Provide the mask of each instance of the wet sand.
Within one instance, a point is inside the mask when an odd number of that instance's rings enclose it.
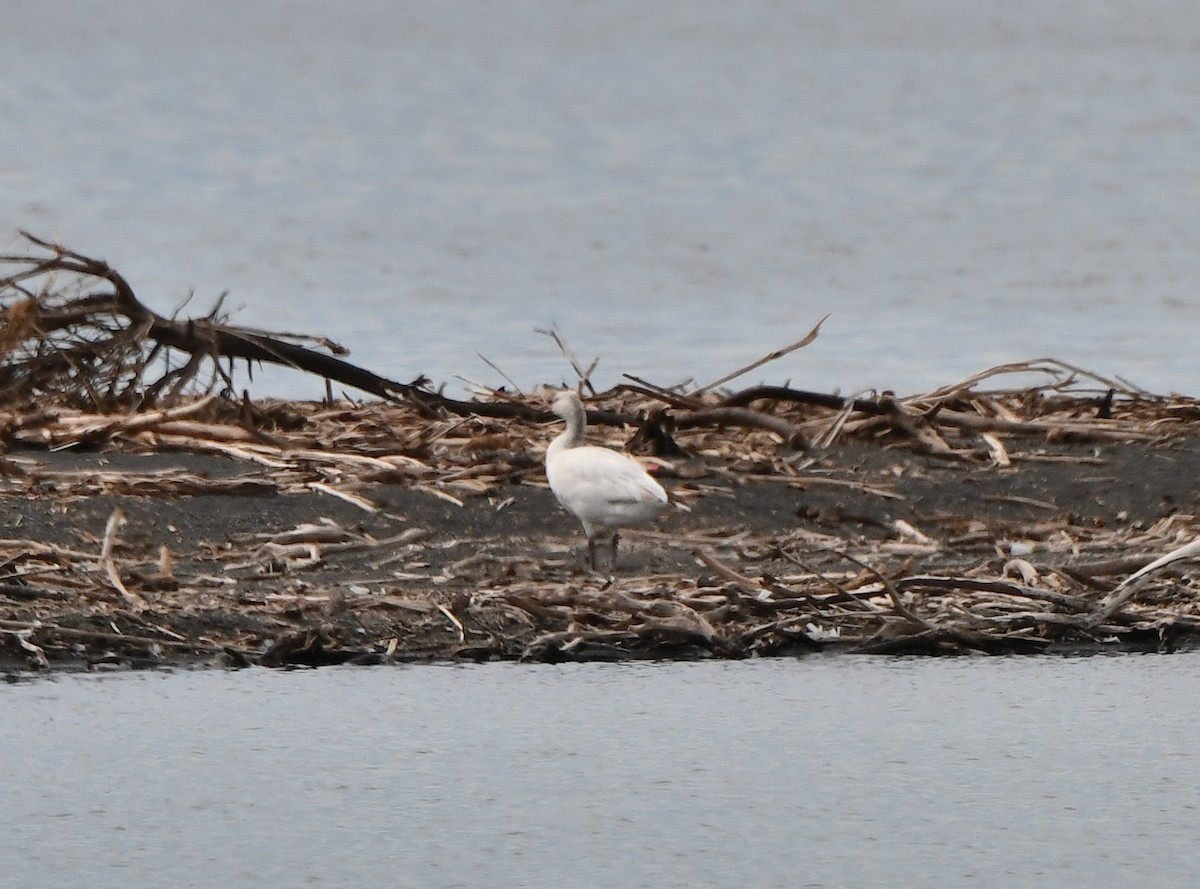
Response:
[[[575,521],[557,505],[537,471],[524,472],[510,484],[456,503],[424,487],[382,483],[358,490],[375,512],[320,490],[281,494],[268,468],[219,457],[182,453],[20,449],[7,453],[3,507],[10,575],[19,574],[33,541],[69,553],[60,571],[8,578],[0,598],[0,656],[10,670],[37,660],[16,641],[21,626],[54,625],[27,635],[54,668],[259,663],[270,665],[441,659],[744,656],[749,652],[691,632],[667,632],[573,645],[535,646],[539,637],[570,632],[569,608],[595,617],[606,597],[667,598],[686,587],[690,594],[730,587],[730,581],[697,555],[701,550],[735,574],[771,581],[804,571],[836,572],[854,568],[839,553],[851,550],[884,575],[1005,573],[1005,563],[1020,557],[1046,573],[1102,559],[1130,559],[1127,571],[1157,555],[1101,546],[1063,546],[1062,538],[1102,542],[1110,532],[1135,533],[1175,516],[1200,514],[1200,441],[1187,439],[1163,447],[1138,443],[1037,444],[1007,468],[854,442],[813,453],[794,478],[728,472],[715,464],[698,479],[663,479],[691,503],[690,511],[674,510],[650,531],[626,533],[615,581],[586,570],[582,534]],[[224,493],[169,494],[161,480],[187,476],[229,484]],[[830,643],[811,634],[781,639],[760,654],[798,654]],[[115,510],[125,518],[109,532],[109,557],[121,583],[105,582],[100,558]],[[1159,649],[1162,640],[1131,633],[1126,644]],[[1097,598],[1121,578],[1097,576],[1091,584]],[[105,491],[89,491],[87,478],[108,473]],[[92,575],[78,574],[89,553],[97,554]],[[1033,645],[1030,650],[1071,650],[1069,644]],[[124,493],[112,478],[130,479]]]

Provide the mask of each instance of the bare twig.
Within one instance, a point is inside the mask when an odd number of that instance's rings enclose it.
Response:
[[[830,315],[826,314],[806,335],[799,340],[789,345],[776,350],[712,382],[693,391],[692,396],[699,396],[732,380],[808,345],[816,339],[819,334],[820,328]]]
[[[575,373],[581,390],[586,389],[590,394],[595,395],[595,390],[590,380],[590,376],[598,364],[599,358],[594,358],[587,369],[583,369],[580,363],[555,324],[549,329],[535,329],[535,332],[545,335],[553,339],[560,351],[567,360]]]

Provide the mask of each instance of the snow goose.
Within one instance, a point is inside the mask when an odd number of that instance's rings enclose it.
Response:
[[[635,460],[614,450],[583,444],[587,418],[580,398],[573,390],[559,392],[552,404],[552,411],[565,421],[566,429],[548,445],[545,458],[547,481],[559,502],[579,519],[586,534],[591,567],[596,570],[596,543],[599,538],[611,536],[612,559],[609,568],[615,571],[619,528],[647,523],[668,508],[668,498],[664,489]]]

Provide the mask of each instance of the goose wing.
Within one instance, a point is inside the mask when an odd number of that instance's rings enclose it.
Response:
[[[561,452],[546,468],[550,487],[562,504],[586,523],[598,527],[611,527],[648,520],[662,510],[668,502],[666,491],[637,462],[622,454],[604,448],[585,446]]]

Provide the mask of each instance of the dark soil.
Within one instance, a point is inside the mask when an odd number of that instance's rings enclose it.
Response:
[[[1,501],[7,537],[96,553],[114,508],[126,515],[115,549],[126,585],[155,605],[150,615],[125,608],[106,590],[99,611],[95,597],[22,593],[13,584],[0,599],[0,619],[51,622],[68,634],[41,641],[55,664],[80,666],[263,662],[290,663],[522,656],[531,639],[553,626],[522,626],[508,613],[472,601],[481,591],[529,586],[602,595],[607,580],[585,569],[582,533],[542,484],[514,484],[456,505],[418,488],[383,484],[361,492],[382,508],[372,514],[327,493],[273,493],[268,470],[230,460],[177,453],[147,455],[66,450],[11,452],[26,472],[24,493],[7,493]],[[1056,444],[1027,449],[1012,467],[1002,468],[866,445],[844,445],[821,452],[792,480],[713,472],[695,481],[665,480],[669,487],[700,490],[690,512],[673,511],[651,535],[626,534],[616,578],[661,587],[665,576],[688,578],[699,588],[712,582],[694,554],[695,541],[738,537],[761,545],[740,559],[770,577],[798,569],[771,548],[801,532],[834,537],[856,547],[896,540],[898,519],[940,542],[937,554],[920,555],[880,553],[873,567],[894,572],[960,570],[1005,559],[1012,544],[1064,529],[1076,533],[1145,528],[1174,513],[1200,513],[1200,442],[1188,440],[1161,448],[1139,444]],[[113,494],[62,496],[37,484],[38,473],[155,472],[174,467],[207,477],[259,481],[239,494],[176,496]],[[408,557],[386,545],[322,551],[320,561],[302,567],[253,556],[260,541],[303,525],[325,523],[372,541],[387,541],[413,528],[426,532]],[[153,566],[163,545],[172,553],[176,589],[159,590]],[[828,547],[809,545],[803,559],[817,568],[847,567]],[[26,664],[25,653],[10,640],[0,653],[10,667]],[[664,645],[643,655],[696,656],[695,647]],[[1046,565],[1065,561],[1060,555],[1045,555]]]

